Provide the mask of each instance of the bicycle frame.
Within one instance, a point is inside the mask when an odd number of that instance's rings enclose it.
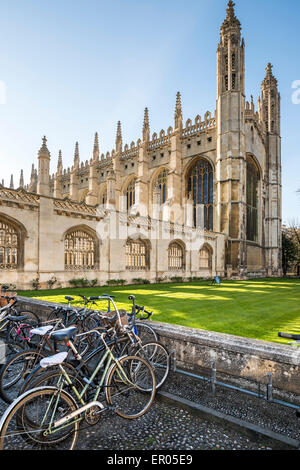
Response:
[[[85,377],[83,379],[86,383],[86,384],[80,393],[73,383],[67,372],[61,364],[58,364],[63,376],[59,380],[58,393],[56,399],[56,404],[54,408],[52,418],[50,421],[48,429],[45,433],[48,434],[53,434],[84,419],[84,417],[82,416],[74,420],[78,415],[83,413],[87,409],[92,406],[97,406],[104,411],[105,409],[101,402],[97,401],[105,380],[111,367],[116,364],[118,368],[118,374],[121,380],[129,385],[135,386],[128,378],[126,373],[120,364],[119,359],[115,357],[109,348],[103,337],[105,335],[100,333],[96,330],[92,330],[88,333],[94,332],[100,335],[106,349],[106,352],[98,364],[89,378]],[[53,423],[53,417],[57,407],[60,393],[63,389],[63,377],[71,388],[82,407],[54,423],[54,427],[52,429],[51,427]],[[90,403],[86,403],[83,398],[85,394],[93,382],[97,374],[102,367],[106,360],[106,364],[100,380],[97,386],[94,397]],[[45,419],[48,411],[55,398],[55,396],[50,400],[44,419]],[[69,345],[73,351],[76,349],[70,340]],[[77,336],[87,335],[84,333]]]

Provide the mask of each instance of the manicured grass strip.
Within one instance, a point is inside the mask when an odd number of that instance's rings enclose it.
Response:
[[[173,283],[115,287],[101,287],[82,289],[73,288],[42,291],[27,291],[19,294],[26,296],[61,303],[67,303],[63,296],[68,295],[75,297],[74,306],[82,306],[81,300],[76,293],[88,296],[107,294],[115,295],[119,307],[131,310],[131,303],[128,299],[128,294],[135,294],[137,305],[145,305],[146,309],[154,311],[153,320],[239,336],[268,341],[279,342],[287,344],[286,340],[277,337],[279,331],[300,333],[300,279],[273,279],[242,281],[223,281],[220,287],[216,286],[211,286],[209,281],[182,283]],[[108,302],[99,302],[97,308],[104,311]]]

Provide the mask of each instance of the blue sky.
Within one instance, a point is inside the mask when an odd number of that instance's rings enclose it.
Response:
[[[216,51],[219,38],[219,28],[225,17],[227,0],[191,0],[187,3],[177,0],[8,0],[0,0],[0,81],[6,85],[6,103],[0,105],[0,177],[8,186],[11,172],[15,177],[15,186],[19,181],[20,169],[24,168],[25,182],[29,179],[32,163],[37,164],[37,154],[43,134],[47,136],[52,159],[51,172],[56,170],[58,150],[62,149],[64,166],[70,166],[73,160],[75,141],[79,141],[81,160],[91,158],[95,131],[99,133],[100,151],[104,153],[114,147],[117,121],[122,121],[123,143],[128,143],[141,137],[144,108],[149,107],[151,132],[157,132],[173,123],[176,92],[181,91],[184,120],[209,111],[213,112],[216,106]],[[283,181],[283,218],[285,222],[300,215],[300,197],[295,193],[300,186],[300,155],[299,140],[300,106],[292,103],[292,83],[300,78],[299,41],[300,0],[236,0],[236,13],[241,22],[246,45],[246,86],[247,100],[252,93],[256,103],[267,62],[272,61],[282,97],[282,159]]]

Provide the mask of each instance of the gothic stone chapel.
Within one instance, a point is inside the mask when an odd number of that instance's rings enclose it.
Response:
[[[216,110],[183,122],[181,94],[177,94],[173,126],[150,135],[149,114],[146,107],[141,139],[123,147],[121,124],[118,122],[115,149],[105,154],[100,153],[97,132],[90,161],[81,162],[78,142],[76,143],[73,167],[64,170],[62,152],[59,152],[56,174],[50,175],[50,154],[45,136],[38,154],[38,170],[33,165],[30,183],[25,185],[22,171],[18,189],[14,189],[13,176],[9,186],[0,185],[0,282],[13,283],[19,288],[30,288],[32,280],[38,277],[42,286],[46,288],[48,280],[55,276],[62,286],[68,286],[69,279],[78,278],[96,279],[103,284],[108,280],[144,278],[151,281],[179,276],[184,278],[222,276],[241,279],[253,276],[281,276],[281,167],[280,96],[271,63],[267,65],[258,103],[245,99],[245,44],[241,34],[241,25],[235,14],[234,3],[229,0],[226,17],[220,29],[220,41],[217,48],[217,95]]]

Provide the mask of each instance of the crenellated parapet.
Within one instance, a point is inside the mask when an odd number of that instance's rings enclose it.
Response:
[[[202,120],[200,115],[197,115],[193,123],[191,119],[188,119],[186,122],[185,128],[182,129],[182,134],[180,135],[184,138],[185,137],[190,137],[194,135],[201,133],[199,132],[204,132],[210,129],[215,129],[217,124],[216,118],[215,114],[212,118],[211,112],[207,111],[204,116],[204,120]]]

